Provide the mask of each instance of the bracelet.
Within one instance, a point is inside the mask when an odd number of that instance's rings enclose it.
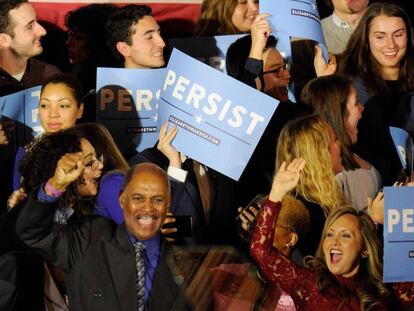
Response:
[[[45,185],[45,190],[49,193],[54,197],[58,197],[62,195],[65,191],[64,189],[63,191],[55,189],[50,183],[49,180]]]

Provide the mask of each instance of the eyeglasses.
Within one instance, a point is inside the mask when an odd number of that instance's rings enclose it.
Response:
[[[90,160],[90,161],[85,164],[85,168],[88,167],[89,167],[93,170],[97,169],[101,163],[102,165],[103,163],[104,158],[102,154],[99,155],[96,155],[95,159]]]
[[[282,65],[279,67],[273,70],[263,72],[263,75],[268,74],[275,74],[277,78],[283,77],[282,76],[283,72],[286,70],[288,70],[289,72],[291,65],[290,67],[290,63],[289,63],[284,60]]]

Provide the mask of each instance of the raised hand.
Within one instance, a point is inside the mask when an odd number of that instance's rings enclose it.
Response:
[[[27,195],[25,192],[24,188],[21,187],[13,192],[10,196],[7,202],[7,207],[10,209],[14,208],[15,206],[27,197]]]
[[[250,232],[251,228],[251,224],[254,223],[255,219],[258,214],[260,210],[254,206],[250,206],[247,210],[240,207],[238,210],[239,214],[239,217],[241,221],[240,225],[243,230],[249,232]]]
[[[259,14],[255,19],[252,25],[251,34],[252,44],[250,52],[249,57],[261,60],[264,49],[266,45],[267,40],[272,30],[270,25],[268,21],[269,14]]]
[[[178,131],[177,127],[174,126],[169,132],[167,132],[168,124],[168,122],[166,122],[162,125],[159,136],[159,141],[157,145],[157,149],[161,151],[169,160],[169,165],[173,167],[180,168],[181,168],[181,161],[179,152],[171,145],[172,140],[174,139]]]
[[[300,176],[301,172],[304,167],[305,163],[304,159],[298,158],[300,159],[295,159],[290,163],[283,162],[273,180],[271,191],[269,195],[269,200],[276,202],[281,202],[283,198],[288,192],[292,190],[297,186]]]
[[[323,55],[321,47],[319,45],[315,45],[314,67],[315,69],[316,74],[318,77],[323,76],[331,75],[335,73],[337,69],[337,64],[335,56],[331,53],[329,53],[329,59],[328,64],[323,56]]]
[[[54,189],[59,191],[63,191],[82,174],[85,166],[82,161],[83,157],[82,152],[75,153],[68,153],[62,156],[59,160],[56,167],[53,177],[48,180],[50,184]],[[45,189],[48,194],[50,194],[47,189]]]
[[[15,124],[13,121],[9,120],[3,120],[1,121],[0,122],[0,146],[3,145],[7,145],[10,143],[12,135],[15,129]]]
[[[367,212],[368,214],[374,222],[383,224],[384,222],[384,195],[382,190],[381,189],[373,200],[369,196],[368,199],[368,207]]]
[[[163,225],[161,228],[161,233],[164,235],[165,239],[169,242],[173,242],[177,239],[170,237],[169,236],[169,235],[177,232],[177,228],[175,227],[171,227],[165,228],[164,225],[171,223],[175,223],[176,221],[172,213],[168,211]]]

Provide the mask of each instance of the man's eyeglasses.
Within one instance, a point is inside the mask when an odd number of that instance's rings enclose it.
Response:
[[[88,167],[89,167],[94,170],[95,169],[97,169],[102,162],[103,165],[103,162],[104,158],[102,154],[98,155],[96,155],[95,159],[93,159],[89,161],[85,164],[85,168]]]
[[[291,66],[289,65],[291,64],[284,61],[282,65],[277,68],[273,70],[263,72],[263,75],[268,74],[275,74],[277,78],[283,77],[282,76],[284,71],[287,70],[289,71]]]

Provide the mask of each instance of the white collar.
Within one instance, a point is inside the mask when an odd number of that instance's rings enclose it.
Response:
[[[333,23],[338,26],[338,27],[348,29],[352,27],[347,23],[347,22],[343,20],[333,12],[331,16]]]

